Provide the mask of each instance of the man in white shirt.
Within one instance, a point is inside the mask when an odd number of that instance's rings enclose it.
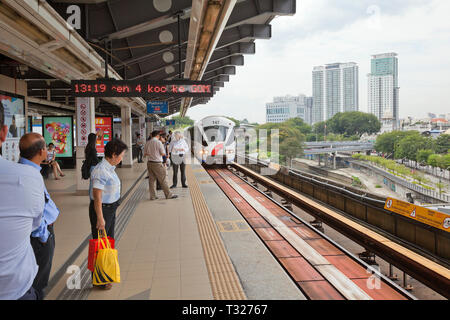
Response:
[[[43,179],[39,171],[29,166],[8,161],[0,157],[0,300],[34,300],[38,299],[35,289],[31,286],[38,271],[38,267],[30,240],[31,233],[40,226],[45,204],[45,196]],[[4,108],[0,102],[0,148],[7,136],[8,128],[4,123]],[[45,142],[42,147],[46,149]]]
[[[177,177],[178,171],[178,167],[180,167],[181,175],[181,182],[183,188],[187,188],[186,182],[185,169],[185,157],[189,151],[189,147],[182,134],[179,131],[175,132],[169,147],[170,158],[173,165],[173,185],[169,188],[176,188],[178,179]]]
[[[164,166],[162,157],[166,155],[165,149],[159,138],[160,131],[153,131],[151,140],[147,141],[144,148],[144,157],[148,157],[147,165],[149,176],[149,184],[150,200],[159,199],[156,197],[155,182],[157,179],[164,192],[166,199],[173,199],[178,197],[170,192],[166,178],[166,170]]]

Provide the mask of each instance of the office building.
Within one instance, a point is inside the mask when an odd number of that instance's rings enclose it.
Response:
[[[273,102],[266,103],[266,122],[277,123],[283,122],[291,118],[300,118],[306,123],[310,124],[311,123],[307,120],[311,118],[310,110],[307,107],[307,96],[301,94],[297,96],[292,96],[288,95],[283,97],[274,97]]]

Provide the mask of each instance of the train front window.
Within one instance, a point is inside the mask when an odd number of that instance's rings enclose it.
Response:
[[[207,126],[209,127],[204,127],[204,131],[208,141],[215,142],[224,142],[226,138],[228,130],[228,127],[222,126]]]

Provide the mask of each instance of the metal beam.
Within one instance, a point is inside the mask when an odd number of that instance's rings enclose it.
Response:
[[[155,9],[153,5],[153,1],[127,0],[121,0],[119,1],[111,1],[110,5],[112,10],[120,20],[126,21],[126,26],[111,33],[107,33],[99,30],[105,30],[104,22],[102,18],[104,9],[97,6],[89,6],[92,8],[89,12],[90,27],[91,31],[92,39],[98,40],[105,39],[111,40],[128,38],[160,28],[176,22],[176,17],[172,16],[174,12],[183,11],[182,19],[189,18],[192,4],[192,0],[174,0],[168,12],[163,13]],[[129,10],[132,8],[140,11],[137,13],[133,10]]]

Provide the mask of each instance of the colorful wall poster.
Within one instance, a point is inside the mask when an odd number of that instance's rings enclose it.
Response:
[[[95,120],[95,126],[97,135],[96,148],[98,155],[103,156],[104,154],[104,150],[105,146],[108,142],[112,140],[113,136],[113,118],[111,117],[96,117]]]
[[[51,117],[53,116],[42,116],[42,129],[44,138],[47,144],[52,143],[55,145],[56,153],[56,157],[67,158],[73,157],[73,117],[71,116]]]
[[[25,112],[24,97],[1,91],[0,92],[0,103],[2,104],[4,111],[4,123],[8,126],[8,130],[6,140],[3,144],[2,149],[2,157],[7,160],[15,162],[19,161],[19,140],[25,133],[26,124],[25,119]]]

